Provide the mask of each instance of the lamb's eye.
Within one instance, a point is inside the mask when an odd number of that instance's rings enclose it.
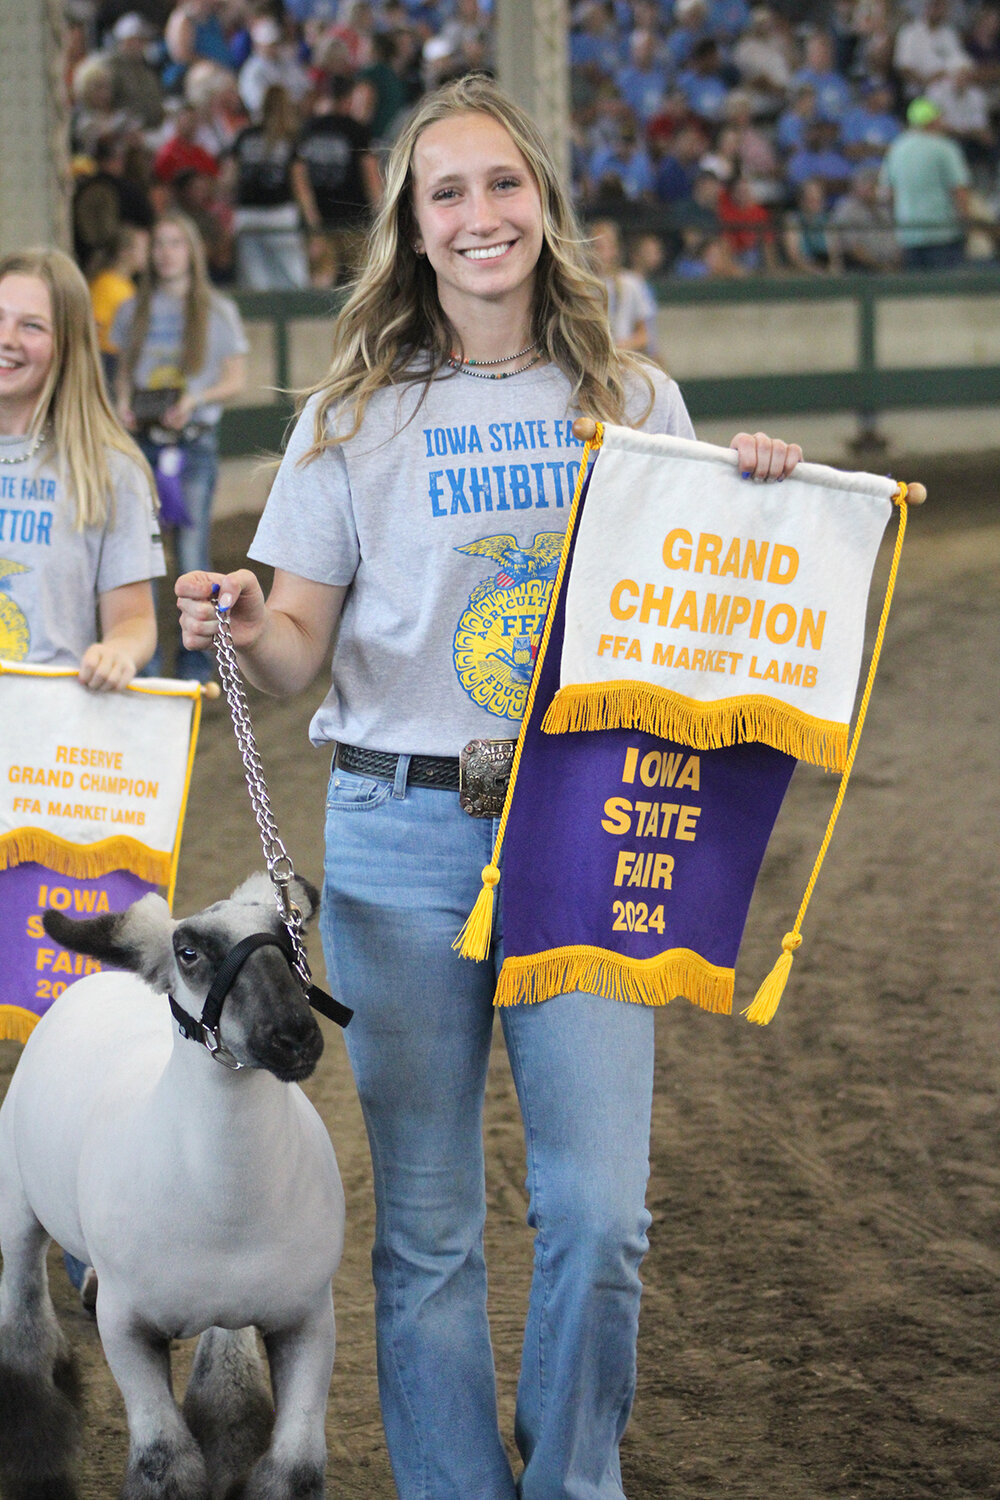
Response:
[[[186,946],[177,950],[177,958],[182,965],[189,967],[196,963],[200,955],[196,949],[190,946]]]

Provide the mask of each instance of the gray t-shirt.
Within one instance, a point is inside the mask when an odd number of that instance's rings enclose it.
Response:
[[[422,385],[387,388],[372,397],[361,433],[302,468],[296,462],[312,443],[315,397],[296,424],[251,548],[250,556],[309,580],[349,586],[333,657],[331,689],[310,725],[312,742],[338,741],[391,752],[453,756],[473,737],[511,737],[517,732],[577,477],[582,447],[573,436],[569,381],[551,364],[494,383],[453,373],[434,380],[421,403]],[[645,430],[690,436],[694,433],[678,387],[660,372],[653,371],[656,399]],[[629,406],[635,419],[641,417],[647,397],[638,391]]]
[[[33,458],[0,467],[0,658],[21,662],[75,667],[88,647],[99,637],[95,608],[100,595],[119,587],[165,574],[163,551],[148,482],[136,462],[113,449],[108,456],[114,503],[107,524],[75,530],[73,499],[66,494],[53,459],[43,451]],[[31,446],[25,438],[0,437],[0,457],[13,457]]]
[[[138,389],[177,387],[195,396],[214,385],[220,377],[224,361],[231,356],[246,354],[249,347],[237,307],[228,299],[213,291],[209,317],[205,359],[201,369],[185,377],[180,368],[184,326],[184,304],[179,298],[158,290],[151,297],[149,327],[133,375],[133,384]],[[130,299],[118,309],[112,325],[111,342],[117,349],[127,348],[135,311],[135,299]],[[221,402],[197,406],[192,415],[194,421],[210,425],[218,424],[223,410]]]

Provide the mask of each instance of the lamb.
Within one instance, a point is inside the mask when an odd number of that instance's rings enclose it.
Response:
[[[162,898],[149,894],[126,911],[76,922],[53,910],[44,919],[50,937],[128,972],[101,971],[71,985],[42,1020],[25,1047],[0,1114],[0,1490],[6,1500],[73,1500],[77,1417],[68,1384],[67,1344],[55,1318],[47,1283],[46,1252],[50,1237],[98,1271],[97,1320],[105,1354],[126,1405],[130,1446],[121,1500],[216,1500],[237,1493],[249,1500],[320,1500],[325,1495],[325,1411],[334,1358],[335,1332],[331,1282],[343,1244],[344,1198],[334,1152],[324,1125],[299,1086],[319,1060],[324,1040],[295,974],[267,876],[260,874],[199,915],[175,922]],[[170,1340],[201,1334],[182,1410],[170,1391]],[[318,902],[314,888],[295,880],[291,896],[307,921]],[[260,1330],[270,1370],[270,1393],[254,1330]]]

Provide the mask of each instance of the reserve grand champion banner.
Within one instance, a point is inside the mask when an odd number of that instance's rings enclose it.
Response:
[[[735,451],[703,443],[606,426],[577,527],[573,564],[566,586],[566,618],[558,687],[542,727],[548,732],[634,727],[703,750],[755,739],[830,770],[843,770],[862,654],[867,597],[874,562],[898,485],[891,479],[803,463],[782,483],[750,484],[737,473]]]
[[[44,934],[42,912],[51,906],[77,916],[122,909],[150,890],[165,887],[168,901],[172,896],[200,713],[200,688],[195,684],[139,678],[123,693],[94,693],[81,686],[74,671],[0,662],[0,721],[4,724],[0,754],[0,1038],[25,1040],[42,1014],[70,981],[101,966],[62,948]]]

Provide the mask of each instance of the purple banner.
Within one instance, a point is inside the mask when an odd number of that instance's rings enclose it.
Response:
[[[558,687],[566,592],[564,580],[526,731],[503,846],[503,935],[505,959],[545,961],[568,949],[602,950],[616,960],[653,961],[672,950],[686,950],[718,969],[734,968],[756,876],[796,761],[765,745],[750,743],[705,752],[630,729],[542,735],[539,726]]]
[[[52,871],[38,863],[26,862],[0,872],[0,1036],[24,1040],[37,1020],[72,981],[102,968],[97,961],[64,949],[45,934],[42,924],[43,912],[50,907],[76,917],[122,910],[156,887],[125,870],[115,870],[94,879],[76,879]]]

